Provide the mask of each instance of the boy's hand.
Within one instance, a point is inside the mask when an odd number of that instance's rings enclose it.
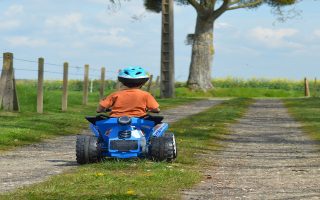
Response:
[[[149,112],[155,113],[159,113],[160,111],[160,109],[158,108],[154,108],[156,109],[148,109]]]
[[[96,111],[98,113],[100,113],[111,112],[111,108],[106,108],[100,105],[99,105]]]
[[[106,108],[100,105],[99,105],[96,110],[97,113],[101,113],[105,112]]]

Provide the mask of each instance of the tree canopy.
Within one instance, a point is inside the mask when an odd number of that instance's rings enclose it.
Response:
[[[187,5],[189,4],[193,6],[197,10],[204,9],[213,6],[214,9],[214,5],[220,3],[222,7],[223,6],[227,6],[226,10],[232,10],[240,8],[253,8],[266,4],[270,5],[272,7],[278,7],[295,4],[298,0],[174,0],[178,3],[182,5]],[[145,7],[149,10],[155,12],[161,12],[161,6],[162,0],[145,0],[144,3]]]

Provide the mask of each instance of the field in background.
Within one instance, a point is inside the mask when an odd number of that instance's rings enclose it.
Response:
[[[303,80],[297,81],[282,79],[247,79],[227,78],[225,79],[213,79],[214,89],[210,90],[206,92],[198,91],[191,91],[186,87],[186,83],[178,82],[175,84],[176,88],[176,97],[251,97],[304,97],[304,84]],[[44,85],[45,91],[54,91],[52,90],[60,91],[62,87],[62,81],[45,81]],[[76,91],[81,92],[83,89],[83,82],[79,80],[69,80],[69,91]],[[37,86],[36,81],[24,80],[26,81],[19,80],[17,83],[18,87],[33,87],[35,91]],[[310,82],[309,86],[311,92],[311,96],[320,96],[320,87],[315,86],[314,82]],[[113,91],[116,87],[116,82],[111,80],[106,81],[106,92]],[[100,81],[95,79],[92,83],[92,92],[98,92],[100,87]],[[156,97],[159,97],[159,88],[155,88],[155,93]]]
[[[304,97],[304,80],[297,81],[282,79],[247,79],[227,78],[225,79],[213,79],[212,82],[214,89],[204,92],[200,91],[192,92],[187,88],[185,83],[176,83],[176,96],[194,97],[198,96],[207,97],[247,97],[251,98],[256,97]],[[316,88],[318,94],[320,92],[318,87],[315,87],[313,82],[310,82],[310,87],[311,95],[316,95],[314,92]]]

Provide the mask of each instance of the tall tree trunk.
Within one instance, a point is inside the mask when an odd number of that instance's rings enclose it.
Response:
[[[213,38],[213,29],[214,19],[210,16],[200,16],[198,12],[196,24],[195,33],[193,36],[191,64],[190,65],[189,76],[187,84],[189,88],[194,89],[199,89],[205,91],[212,88],[211,77],[211,69],[213,58],[214,53]]]

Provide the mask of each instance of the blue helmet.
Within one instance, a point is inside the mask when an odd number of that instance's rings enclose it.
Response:
[[[136,87],[141,86],[146,83],[149,79],[149,77],[145,70],[142,68],[138,66],[134,67],[131,67],[125,68],[119,71],[118,76],[118,80],[126,86],[129,87]]]

